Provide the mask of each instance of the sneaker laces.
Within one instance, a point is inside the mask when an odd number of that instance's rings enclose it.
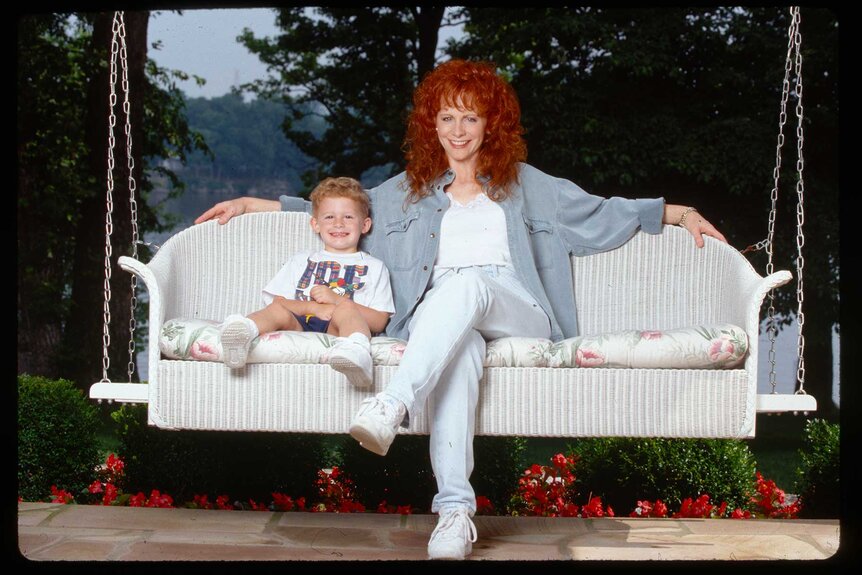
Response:
[[[394,428],[401,424],[404,416],[402,412],[393,405],[388,402],[375,397],[370,397],[362,401],[360,408],[359,415],[366,415],[374,417],[380,417],[384,423]]]
[[[468,508],[464,507],[459,507],[441,516],[437,525],[431,535],[431,540],[438,538],[442,540],[449,539],[454,539],[461,537],[464,543],[477,541],[477,533],[475,525],[470,517]]]

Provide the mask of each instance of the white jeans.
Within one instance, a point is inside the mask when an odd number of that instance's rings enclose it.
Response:
[[[511,336],[550,338],[550,321],[547,315],[524,288],[511,268],[488,265],[453,269],[436,270],[431,279],[431,284],[409,325],[409,342],[397,371],[384,392],[403,401],[408,411],[407,423],[414,413],[425,408],[426,400],[430,399],[430,456],[438,487],[431,509],[435,512],[448,505],[465,505],[476,512],[475,494],[469,482],[474,463],[473,442],[478,393],[486,349],[485,340]]]

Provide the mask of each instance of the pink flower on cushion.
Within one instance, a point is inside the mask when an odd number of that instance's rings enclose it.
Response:
[[[400,342],[392,345],[390,349],[392,354],[393,355],[399,358],[402,358],[404,353],[406,349],[406,344]]]
[[[594,367],[599,366],[605,363],[605,357],[599,351],[587,349],[585,350],[579,348],[576,353],[576,363],[578,367]]]
[[[711,361],[718,363],[724,362],[734,358],[736,350],[732,341],[727,336],[723,335],[722,336],[711,341],[708,347],[708,355]]]
[[[195,341],[192,345],[189,352],[189,356],[194,359],[208,361],[217,361],[219,358],[218,352],[214,346],[208,343],[199,341]]]
[[[652,330],[647,330],[639,332],[641,339],[647,340],[651,340],[660,339],[663,335],[662,331]]]
[[[268,341],[279,339],[283,336],[283,332],[279,331],[273,331],[275,332],[270,332],[261,336],[261,339]]]

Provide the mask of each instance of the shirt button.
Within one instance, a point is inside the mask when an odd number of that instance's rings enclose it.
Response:
[[[436,236],[436,234],[432,232],[430,235],[431,238],[435,238]]]
[[[437,212],[441,212],[442,210],[442,208],[438,208],[437,211]]]
[[[427,271],[428,267],[427,265],[425,266],[423,266],[423,271]]]

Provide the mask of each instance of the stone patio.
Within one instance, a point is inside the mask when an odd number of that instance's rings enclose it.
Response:
[[[408,561],[425,561],[427,540],[436,524],[435,515],[340,514],[330,513],[235,511],[111,507],[41,503],[18,503],[18,550],[25,559],[33,561]],[[761,520],[601,518],[595,519],[479,516],[473,518],[479,534],[470,561],[545,560],[653,561],[674,560],[825,560],[837,554],[840,540],[839,520]]]

